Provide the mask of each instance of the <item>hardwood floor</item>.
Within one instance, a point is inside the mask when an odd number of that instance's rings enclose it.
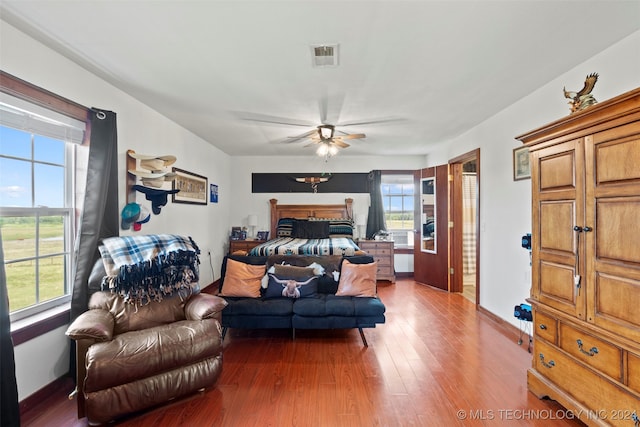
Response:
[[[370,347],[364,348],[357,330],[297,331],[293,341],[289,330],[230,330],[225,340],[223,372],[215,388],[120,421],[119,426],[153,427],[158,426],[394,426],[578,426],[583,425],[553,401],[536,399],[526,388],[526,370],[532,363],[525,344],[518,346],[516,333],[498,324],[488,316],[475,310],[475,305],[460,294],[453,294],[416,284],[413,280],[401,279],[394,284],[379,282],[379,294],[387,308],[387,323],[364,331]],[[22,425],[28,427],[53,426],[87,426],[86,419],[77,420],[75,402],[66,398],[68,388],[49,398],[23,416]]]

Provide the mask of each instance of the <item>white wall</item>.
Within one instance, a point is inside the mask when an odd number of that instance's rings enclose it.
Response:
[[[210,183],[218,184],[220,189],[220,203],[203,206],[169,203],[142,228],[144,233],[172,233],[192,236],[203,252],[200,273],[202,286],[211,283],[214,275],[209,267],[208,251],[212,250],[214,271],[218,275],[227,236],[231,195],[229,156],[102,80],[18,31],[3,21],[0,26],[2,45],[1,65],[3,70],[20,78],[88,107],[95,107],[117,112],[119,164],[119,210],[126,203],[125,190],[126,177],[125,158],[127,149],[146,154],[174,154],[178,159],[174,166],[208,177]],[[66,326],[17,346],[15,350],[19,400],[23,399],[67,372],[68,364],[68,341],[63,334]],[[136,201],[150,206],[140,193]],[[43,359],[44,349],[48,357]],[[132,230],[121,234],[132,234]]]
[[[592,93],[598,101],[604,101],[640,86],[640,30],[572,69],[468,132],[428,154],[429,166],[446,163],[450,159],[479,147],[481,162],[480,192],[481,196],[480,219],[481,234],[480,277],[480,304],[486,309],[517,326],[519,322],[513,316],[513,306],[524,302],[529,295],[531,283],[531,270],[528,251],[520,247],[520,236],[531,231],[531,180],[512,181],[512,149],[522,145],[514,137],[568,115],[570,110],[561,90],[566,86],[568,90],[580,90],[587,74],[598,72],[600,77]]]

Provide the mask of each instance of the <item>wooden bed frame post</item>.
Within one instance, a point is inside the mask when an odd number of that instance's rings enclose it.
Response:
[[[272,239],[276,238],[276,232],[278,220],[277,213],[277,199],[271,199],[269,200],[270,204],[270,234],[269,238]]]

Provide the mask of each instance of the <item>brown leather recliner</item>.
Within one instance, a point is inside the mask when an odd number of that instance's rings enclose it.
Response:
[[[149,408],[178,397],[186,395],[214,384],[222,370],[221,310],[227,305],[222,298],[202,293],[194,294],[184,301],[179,297],[170,297],[141,306],[128,304],[115,294],[99,291],[90,297],[89,310],[80,315],[67,329],[66,335],[76,341],[78,418],[87,417],[90,424],[105,423],[126,414]]]

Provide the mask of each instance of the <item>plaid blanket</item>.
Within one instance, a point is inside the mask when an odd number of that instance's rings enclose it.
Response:
[[[198,270],[200,250],[192,238],[168,234],[158,235],[143,235],[116,237],[104,239],[99,248],[107,275],[102,280],[102,289],[118,293],[127,302],[138,304],[146,304],[153,300],[160,301],[166,295],[171,295],[175,290],[182,298],[198,290]]]

